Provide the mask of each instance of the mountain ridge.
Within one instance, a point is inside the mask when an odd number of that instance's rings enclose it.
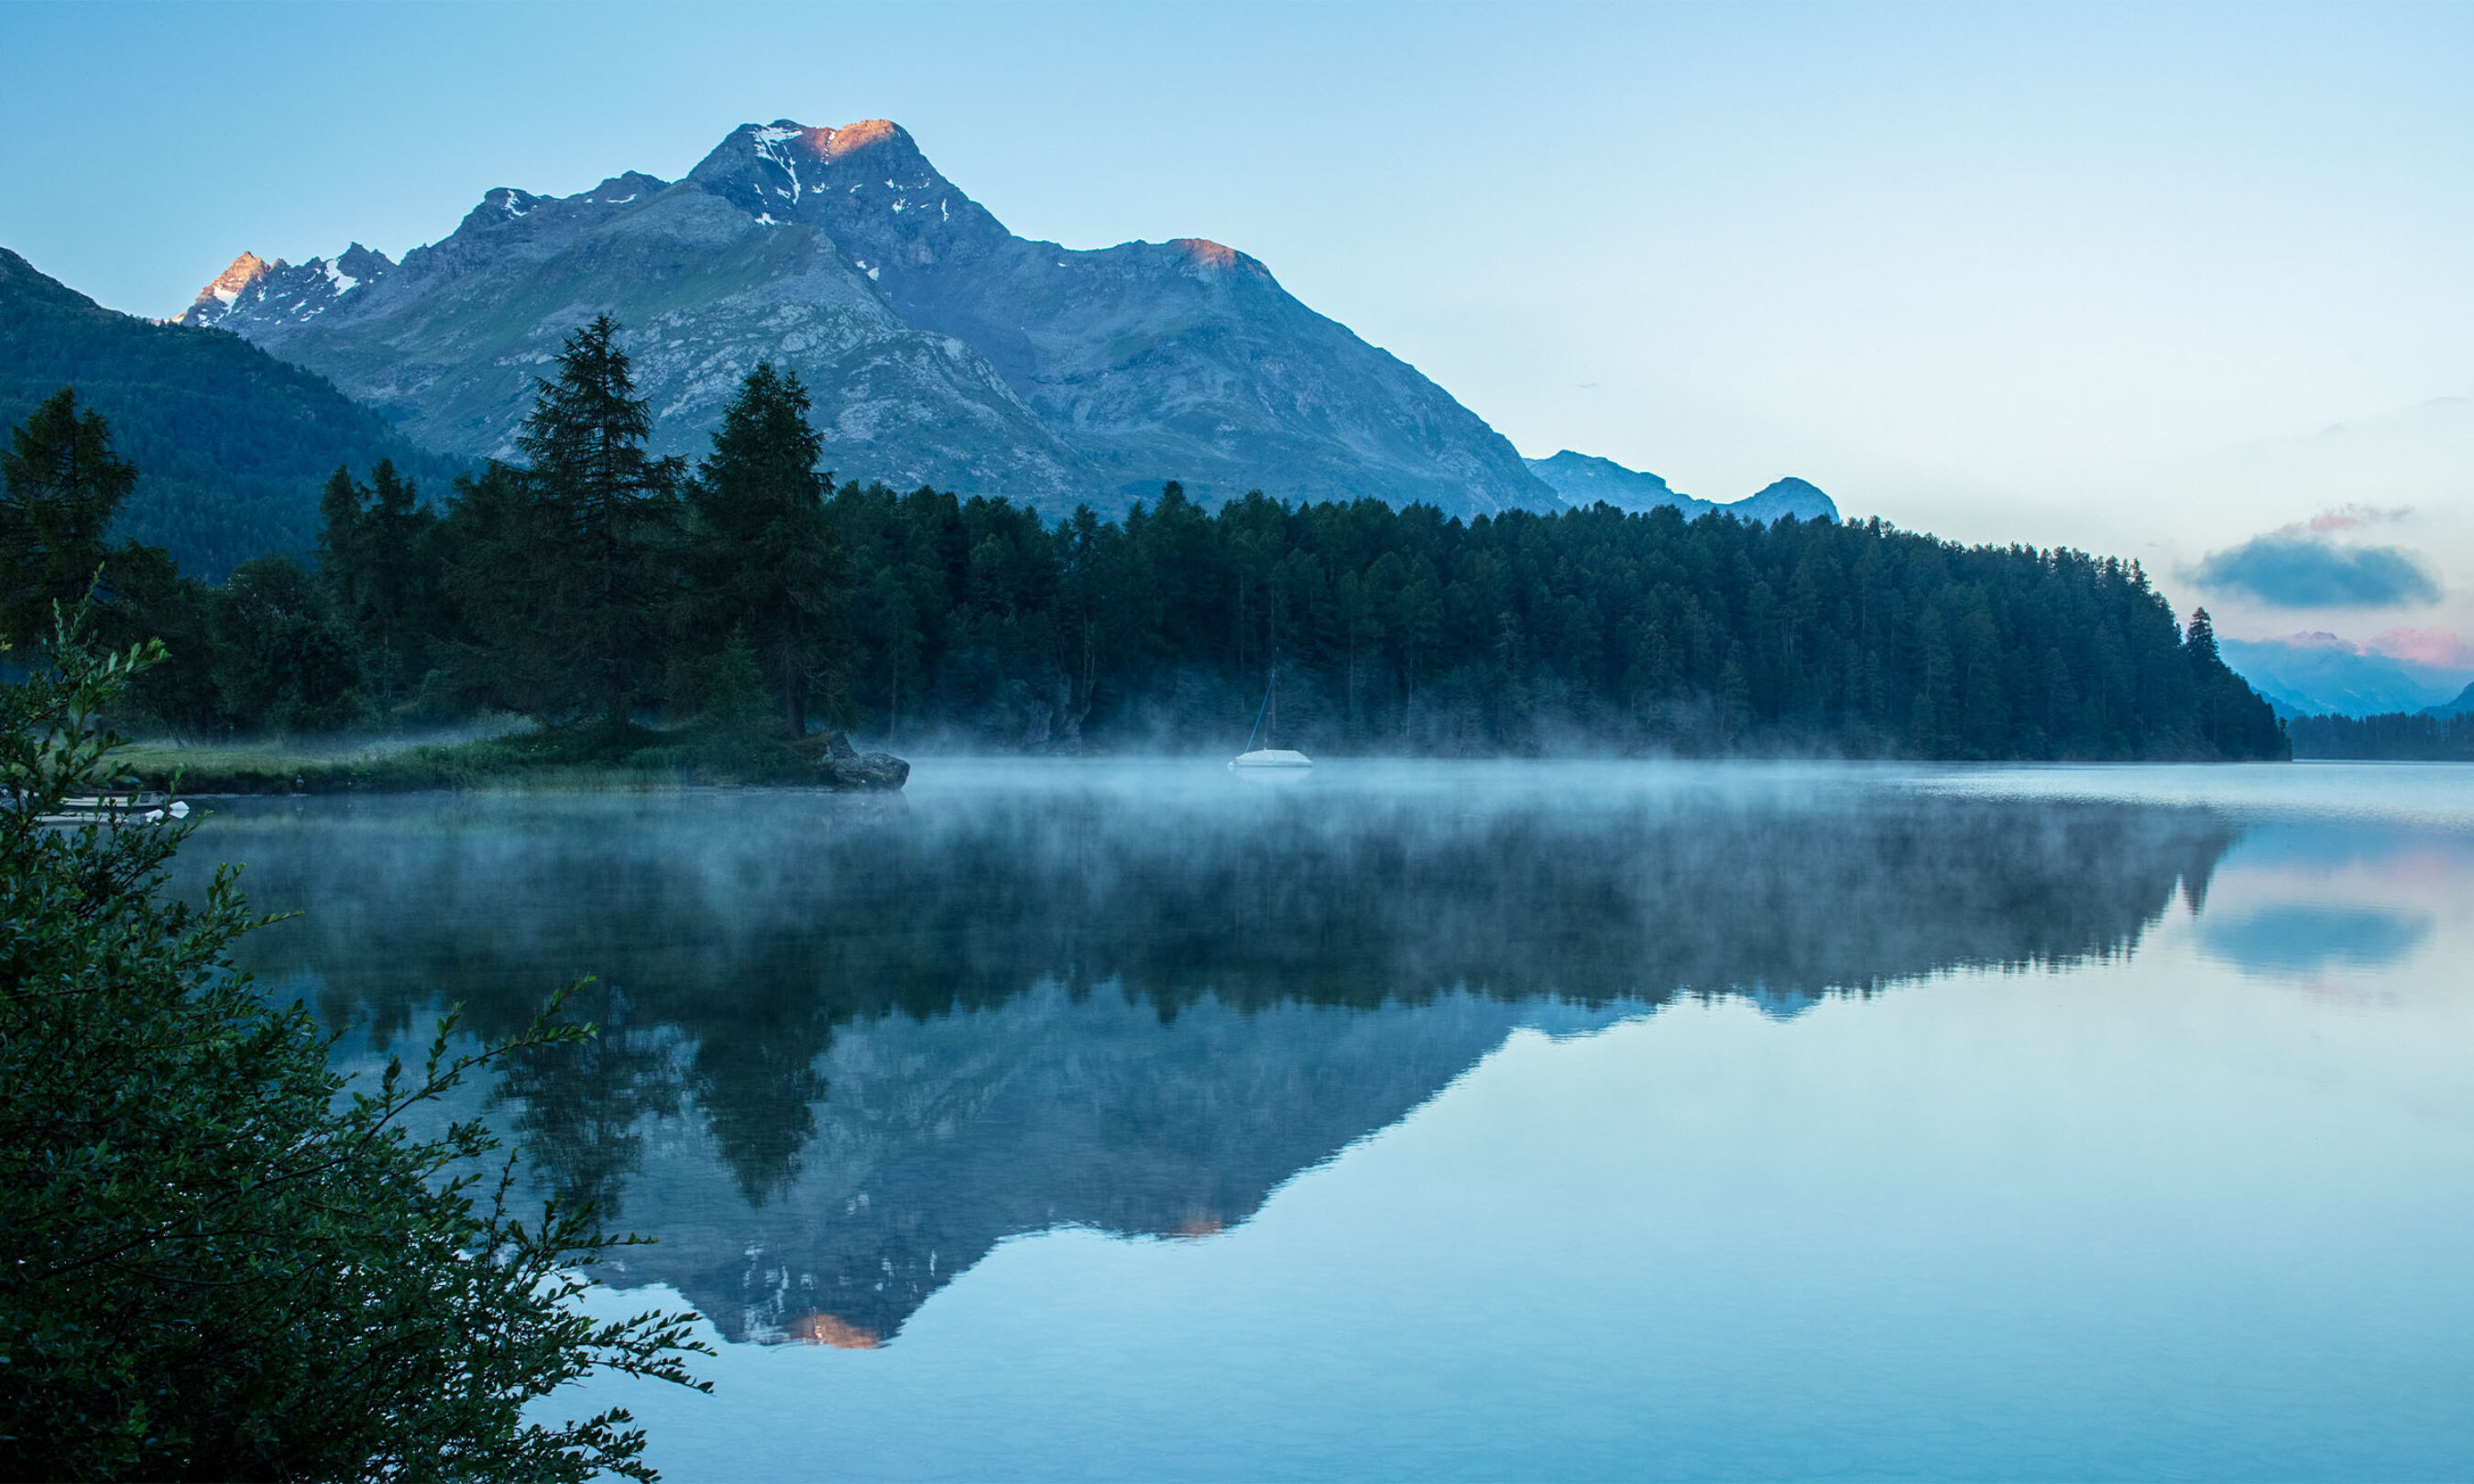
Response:
[[[2463,670],[2449,670],[2363,650],[2332,634],[2315,633],[2275,639],[2219,638],[2224,661],[2289,716],[2331,714],[2357,717],[2398,712],[2439,713],[2451,691],[2465,683]]]
[[[2424,708],[2421,714],[2442,719],[2474,712],[2474,682],[2469,682],[2457,696],[2450,700]]]
[[[1715,512],[1766,523],[1793,514],[1798,519],[1840,519],[1837,507],[1828,494],[1807,481],[1793,476],[1782,477],[1754,494],[1734,502],[1714,502],[1676,491],[1661,476],[1627,467],[1612,460],[1564,449],[1548,458],[1527,460],[1528,467],[1566,504],[1582,510],[1602,502],[1634,514],[1674,507],[1688,519]]]

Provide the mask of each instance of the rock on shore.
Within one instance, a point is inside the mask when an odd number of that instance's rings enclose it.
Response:
[[[904,787],[910,771],[910,762],[886,752],[861,753],[851,744],[845,732],[837,730],[807,740],[802,749],[816,753],[819,778],[827,786],[846,790],[898,790]]]

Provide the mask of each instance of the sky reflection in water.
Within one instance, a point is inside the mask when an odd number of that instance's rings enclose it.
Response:
[[[600,1044],[521,1066],[489,1094],[545,1186],[595,1197],[662,1240],[622,1276],[693,1302],[727,1340],[712,1399],[612,1387],[654,1427],[654,1459],[678,1480],[780,1472],[926,1477],[2462,1476],[2474,1467],[2474,1286],[2462,1260],[2474,1109],[2465,1071],[2474,785],[2454,769],[1902,769],[1462,765],[1329,767],[1273,785],[1203,767],[929,763],[905,801],[721,793],[610,799],[267,802],[228,808],[190,854],[245,858],[256,901],[311,913],[261,936],[255,968],[343,1023],[356,1063],[459,999],[481,1034],[509,1030],[567,977],[594,972]]]

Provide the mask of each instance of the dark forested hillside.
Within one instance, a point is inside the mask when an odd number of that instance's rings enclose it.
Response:
[[[352,402],[320,376],[272,357],[229,332],[161,324],[107,309],[37,271],[15,253],[0,248],[0,429],[15,425],[64,385],[75,385],[82,405],[109,419],[117,449],[142,471],[139,483],[121,515],[118,535],[168,548],[185,571],[218,579],[244,559],[271,551],[306,552],[317,538],[319,489],[339,463],[365,467],[382,458],[443,483],[459,466],[415,450],[376,414]]]
[[[1373,500],[1296,508],[1254,495],[1208,515],[1175,488],[1120,524],[1082,515],[1053,528],[1007,503],[843,487],[831,504],[852,572],[850,701],[894,737],[950,729],[989,744],[1243,745],[1275,669],[1278,741],[1313,752],[1821,751],[1945,758],[2281,758],[2286,742],[2268,707],[2219,659],[2204,612],[2187,637],[2137,565],[2066,550],[1964,547],[1883,526],[1625,514],[1607,507],[1548,516],[1516,512],[1465,523],[1419,505],[1399,512]]]

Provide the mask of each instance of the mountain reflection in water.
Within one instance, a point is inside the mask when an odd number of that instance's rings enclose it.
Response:
[[[1522,1027],[1582,1032],[1683,996],[1746,995],[1776,1016],[1945,969],[2063,966],[2128,951],[2177,895],[2198,900],[2236,829],[2205,808],[1940,796],[1818,770],[1327,770],[1298,787],[1267,789],[1191,768],[948,768],[913,801],[727,791],[662,796],[230,802],[187,853],[184,872],[243,859],[255,905],[310,910],[253,941],[249,963],[268,984],[387,1042],[459,1001],[476,1036],[513,1033],[560,983],[596,975],[577,1011],[604,1027],[594,1044],[554,1048],[511,1067],[491,1094],[546,1187],[599,1202],[622,1226],[661,1237],[613,1280],[672,1283],[735,1338],[867,1347],[889,1341],[928,1296],[1010,1235],[1070,1224],[1173,1240],[1244,1223],[1284,1181],[1415,1110]]]

